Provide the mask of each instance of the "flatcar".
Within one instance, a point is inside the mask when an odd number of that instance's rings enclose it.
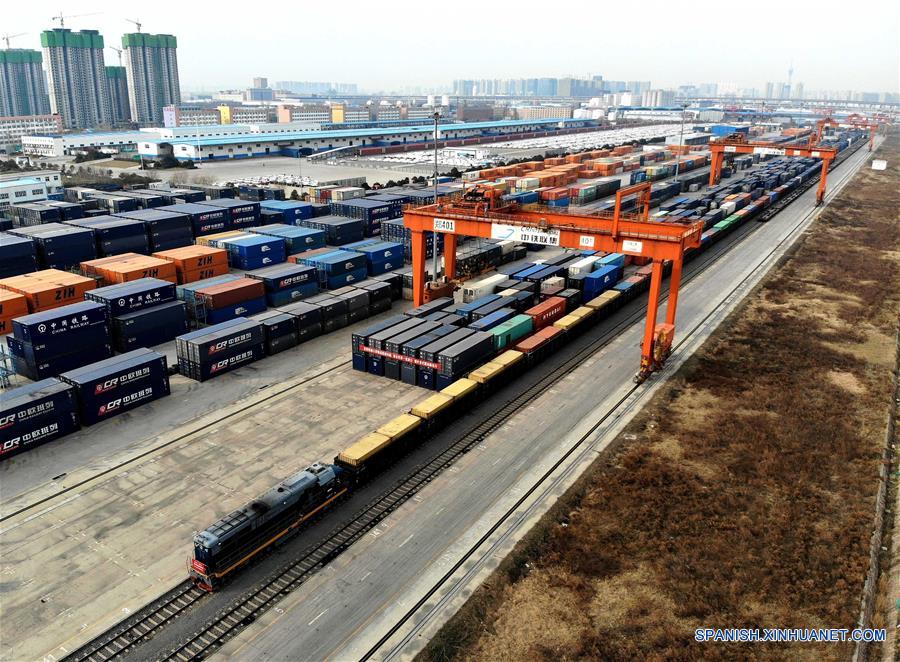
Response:
[[[214,591],[234,572],[265,550],[283,539],[347,492],[348,486],[344,472],[340,467],[319,463],[314,464],[294,474],[249,503],[227,515],[194,536],[194,555],[189,564],[189,573],[194,582],[205,590]]]

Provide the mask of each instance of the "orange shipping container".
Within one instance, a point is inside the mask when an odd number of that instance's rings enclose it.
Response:
[[[177,284],[177,277],[175,264],[166,260],[145,256],[139,256],[105,264],[98,268],[99,274],[107,285],[129,282],[143,278],[155,278],[168,281]]]
[[[0,280],[0,289],[24,295],[29,313],[40,312],[77,302],[84,301],[84,292],[97,288],[97,283],[94,279],[54,269],[50,269]]]
[[[228,266],[227,251],[209,246],[189,246],[165,251],[157,252],[152,256],[171,262],[175,265],[177,279],[179,284],[187,283],[228,273]]]
[[[118,255],[100,258],[80,263],[80,270],[84,276],[101,277],[100,269],[103,265],[115,263],[125,259],[141,257],[141,254],[135,253],[124,253]]]
[[[29,313],[26,297],[23,294],[5,290],[0,290],[0,335],[7,334],[12,332],[12,319]]]

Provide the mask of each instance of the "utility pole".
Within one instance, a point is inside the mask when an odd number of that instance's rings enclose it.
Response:
[[[673,181],[678,182],[681,151],[683,143],[685,112],[689,104],[681,103],[681,123],[679,143],[679,152],[676,161],[676,166]]]
[[[436,206],[438,202],[438,123],[441,116],[439,111],[435,110],[433,114],[434,126],[434,164],[433,179],[434,201]],[[438,233],[433,230],[433,248],[434,280],[437,281],[439,273]]]

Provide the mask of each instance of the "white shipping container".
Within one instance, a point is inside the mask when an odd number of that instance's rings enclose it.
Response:
[[[516,245],[517,245],[515,241],[511,240],[503,240],[497,244],[500,248],[502,255],[506,255],[513,251]]]
[[[600,258],[596,256],[587,256],[569,266],[567,272],[570,277],[573,276],[590,273],[593,269],[593,266]]]
[[[559,287],[565,288],[565,278],[558,276],[548,278],[541,283],[541,292],[545,292],[551,289]]]
[[[462,290],[463,294],[463,303],[468,303],[486,295],[492,294],[495,286],[508,278],[505,274],[493,274],[464,283]]]
[[[734,213],[737,204],[733,201],[729,201],[722,204],[720,208],[724,210],[726,216]]]

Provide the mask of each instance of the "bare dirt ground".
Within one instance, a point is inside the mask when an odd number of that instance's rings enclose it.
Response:
[[[900,141],[895,133],[878,152],[890,164],[886,173],[864,168],[817,220],[787,258],[625,430],[610,457],[602,458],[525,539],[419,656],[424,660],[545,660],[849,659],[852,644],[730,644],[694,642],[697,627],[854,627],[859,614],[861,590],[866,574],[887,413],[890,406],[900,299]]]

